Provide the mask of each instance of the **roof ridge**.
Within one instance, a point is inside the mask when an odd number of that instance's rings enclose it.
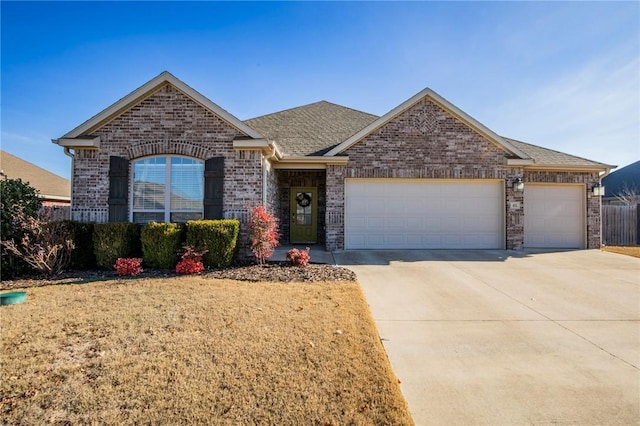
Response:
[[[342,108],[343,109],[347,109],[361,114],[365,114],[370,116],[374,118],[378,118],[378,116],[373,114],[335,103],[329,101],[323,100],[297,106],[274,112],[250,118],[242,121],[246,122],[253,120],[260,119],[283,113],[308,107],[315,105],[322,104],[327,104]]]

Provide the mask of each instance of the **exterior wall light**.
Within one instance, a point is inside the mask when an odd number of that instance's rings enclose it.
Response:
[[[596,182],[593,187],[592,190],[594,196],[604,196],[605,194],[605,187],[603,186],[598,182]]]
[[[524,190],[524,183],[522,179],[522,178],[519,177],[515,179],[513,183],[513,191],[517,193],[522,193]]]

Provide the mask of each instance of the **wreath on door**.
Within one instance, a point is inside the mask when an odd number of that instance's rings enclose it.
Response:
[[[298,193],[296,197],[297,204],[302,207],[308,207],[311,203],[311,198],[309,194],[305,193]]]

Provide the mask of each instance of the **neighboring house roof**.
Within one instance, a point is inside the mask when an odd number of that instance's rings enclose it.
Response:
[[[568,167],[603,168],[611,168],[612,166],[557,151],[508,138],[502,137],[512,145],[516,147],[533,159],[536,166],[544,166],[558,168]]]
[[[154,93],[165,85],[170,84],[175,87],[200,105],[218,116],[243,133],[254,139],[263,139],[262,135],[222,108],[165,70],[164,72],[119,100],[112,105],[53,142],[66,147],[99,147],[99,138],[90,137],[91,133],[105,123],[113,119]]]
[[[274,141],[285,155],[296,156],[322,155],[377,119],[377,116],[325,101],[318,102],[282,111],[246,120],[245,123],[258,131],[270,140]]]
[[[0,167],[3,173],[7,178],[14,179],[20,179],[39,191],[41,198],[47,200],[66,201],[70,201],[70,181],[20,158],[5,151],[0,151]]]
[[[614,172],[602,179],[602,183],[605,188],[605,198],[615,198],[622,195],[632,195],[630,194],[624,194],[625,190],[634,191],[636,195],[640,196],[640,161],[637,161]]]

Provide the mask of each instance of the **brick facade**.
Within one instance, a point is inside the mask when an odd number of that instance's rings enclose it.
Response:
[[[237,218],[246,223],[247,208],[260,202],[262,198],[262,176],[263,160],[262,153],[257,150],[234,150],[232,139],[246,135],[192,100],[168,83],[136,105],[91,133],[101,138],[100,149],[75,149],[72,197],[72,218],[76,220],[102,222],[108,221],[109,169],[109,156],[118,156],[126,158],[130,161],[147,156],[160,155],[180,155],[205,160],[212,157],[224,156],[225,160],[224,209],[226,217]],[[246,226],[242,226],[242,239],[246,241]]]
[[[587,248],[597,248],[600,243],[600,198],[592,195],[591,189],[598,180],[597,172],[565,172],[533,171],[524,166],[508,166],[508,152],[438,103],[426,97],[346,150],[349,159],[346,165],[327,165],[325,170],[276,170],[259,149],[233,149],[234,139],[251,137],[197,102],[168,82],[159,86],[141,101],[90,131],[92,136],[100,136],[100,149],[75,148],[71,217],[77,221],[108,222],[109,170],[109,156],[119,156],[131,161],[144,157],[158,155],[179,155],[204,160],[214,157],[224,157],[224,217],[241,219],[241,257],[248,255],[248,209],[263,201],[281,220],[282,242],[289,243],[290,188],[297,186],[318,187],[318,242],[330,250],[344,250],[345,178],[500,180],[504,182],[505,248],[520,250],[524,245],[524,203],[526,194],[513,192],[512,185],[516,178],[523,178],[525,184],[535,182],[554,184],[582,184],[585,191]]]
[[[597,173],[562,173],[526,172],[520,167],[507,167],[507,153],[436,103],[426,98],[407,110],[367,136],[344,152],[350,157],[347,166],[331,166],[327,167],[326,222],[326,245],[329,250],[344,249],[345,178],[370,178],[461,179],[500,179],[505,181],[505,248],[519,250],[524,247],[524,194],[514,192],[512,185],[515,178],[520,177],[526,182],[575,183],[585,183],[589,191],[597,178]],[[587,248],[599,247],[599,199],[587,191]],[[513,207],[512,202],[517,202],[517,208]]]

